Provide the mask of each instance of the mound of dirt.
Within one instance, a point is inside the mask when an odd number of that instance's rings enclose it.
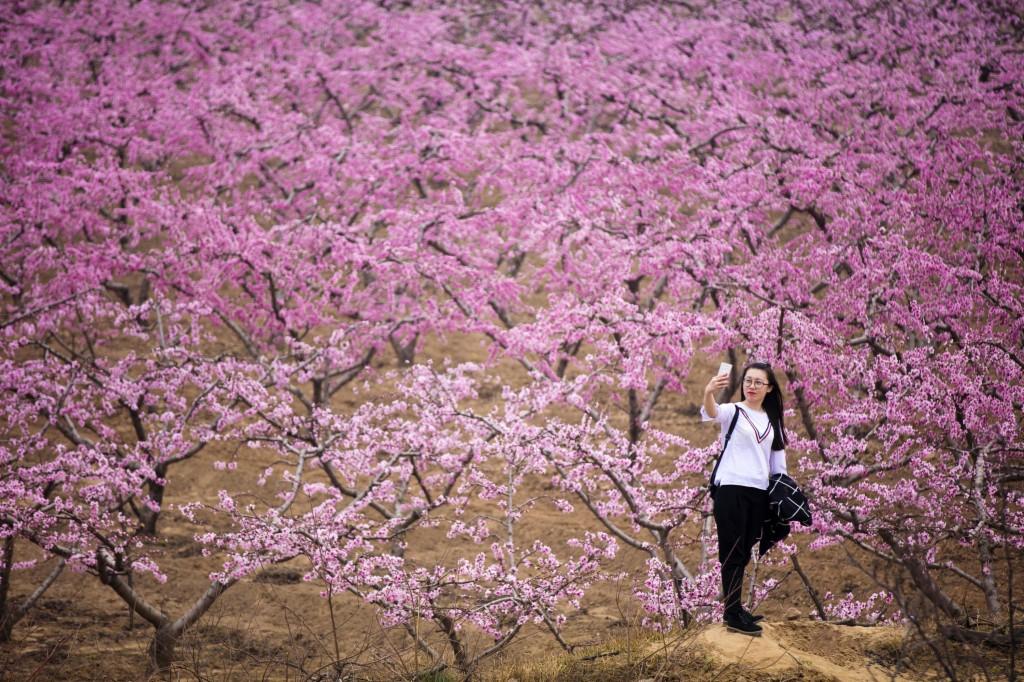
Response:
[[[764,629],[762,636],[754,637],[728,631],[723,624],[709,626],[698,635],[697,644],[721,664],[771,676],[789,673],[817,674],[824,678],[844,682],[859,682],[867,680],[890,680],[911,682],[912,678],[899,675],[878,663],[879,653],[892,648],[903,636],[901,629],[890,627],[871,627],[841,626],[818,622],[785,622],[781,623],[761,622]]]

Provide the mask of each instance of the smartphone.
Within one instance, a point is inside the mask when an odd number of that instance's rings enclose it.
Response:
[[[730,375],[732,368],[732,364],[724,362],[722,362],[719,367],[718,372],[718,376],[723,374]]]

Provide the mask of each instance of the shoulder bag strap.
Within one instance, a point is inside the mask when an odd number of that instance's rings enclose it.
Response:
[[[715,476],[716,474],[729,441],[737,423],[741,408],[737,405],[735,409],[734,416],[731,421],[729,428],[725,436],[723,447],[717,459],[713,470],[712,471],[709,484],[714,487],[715,483]]]

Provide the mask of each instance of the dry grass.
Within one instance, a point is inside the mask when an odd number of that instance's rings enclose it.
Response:
[[[694,646],[694,631],[660,634],[629,627],[625,632],[612,637],[598,645],[582,647],[570,654],[562,653],[526,658],[508,658],[495,661],[489,669],[482,672],[481,679],[491,682],[608,682],[623,680],[706,680],[715,676],[716,663]]]

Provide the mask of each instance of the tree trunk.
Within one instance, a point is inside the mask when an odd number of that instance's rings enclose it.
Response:
[[[157,536],[157,523],[160,515],[160,511],[155,511],[144,505],[141,510],[141,514],[142,530],[146,535]],[[154,481],[148,481],[148,497],[161,509],[165,490],[165,486],[161,483]],[[155,473],[158,478],[162,480],[165,478],[167,469],[166,465],[162,464],[155,467]]]
[[[939,586],[935,581],[924,562],[918,558],[905,552],[891,531],[883,528],[878,531],[879,535],[892,550],[908,573],[921,594],[934,604],[939,610],[951,618],[957,625],[969,628],[974,627],[974,623],[965,610],[949,597]]]
[[[148,649],[149,661],[149,673],[155,673],[167,671],[173,663],[176,645],[181,633],[179,633],[172,623],[168,622],[157,628]]]
[[[11,641],[13,631],[14,621],[13,613],[11,611],[5,604],[4,606],[0,607],[0,643],[3,643]]]
[[[403,343],[397,339],[394,334],[389,334],[389,340],[395,353],[400,365],[405,366],[411,366],[414,362],[419,333],[415,333],[407,342]]]
[[[4,581],[0,588],[0,642],[10,641],[15,623],[20,621],[58,577],[66,564],[66,559],[61,558],[58,563],[37,588],[19,605],[11,605],[9,595],[9,585],[13,562],[13,538],[9,538],[4,542],[2,576],[0,580]]]
[[[450,617],[442,614],[437,614],[435,619],[448,640],[449,645],[454,655],[457,667],[465,674],[469,674],[470,662],[464,647],[455,628],[454,623]]]
[[[9,642],[14,623],[14,612],[9,603],[9,588],[12,572],[14,548],[14,536],[5,538],[0,556],[0,642]]]

